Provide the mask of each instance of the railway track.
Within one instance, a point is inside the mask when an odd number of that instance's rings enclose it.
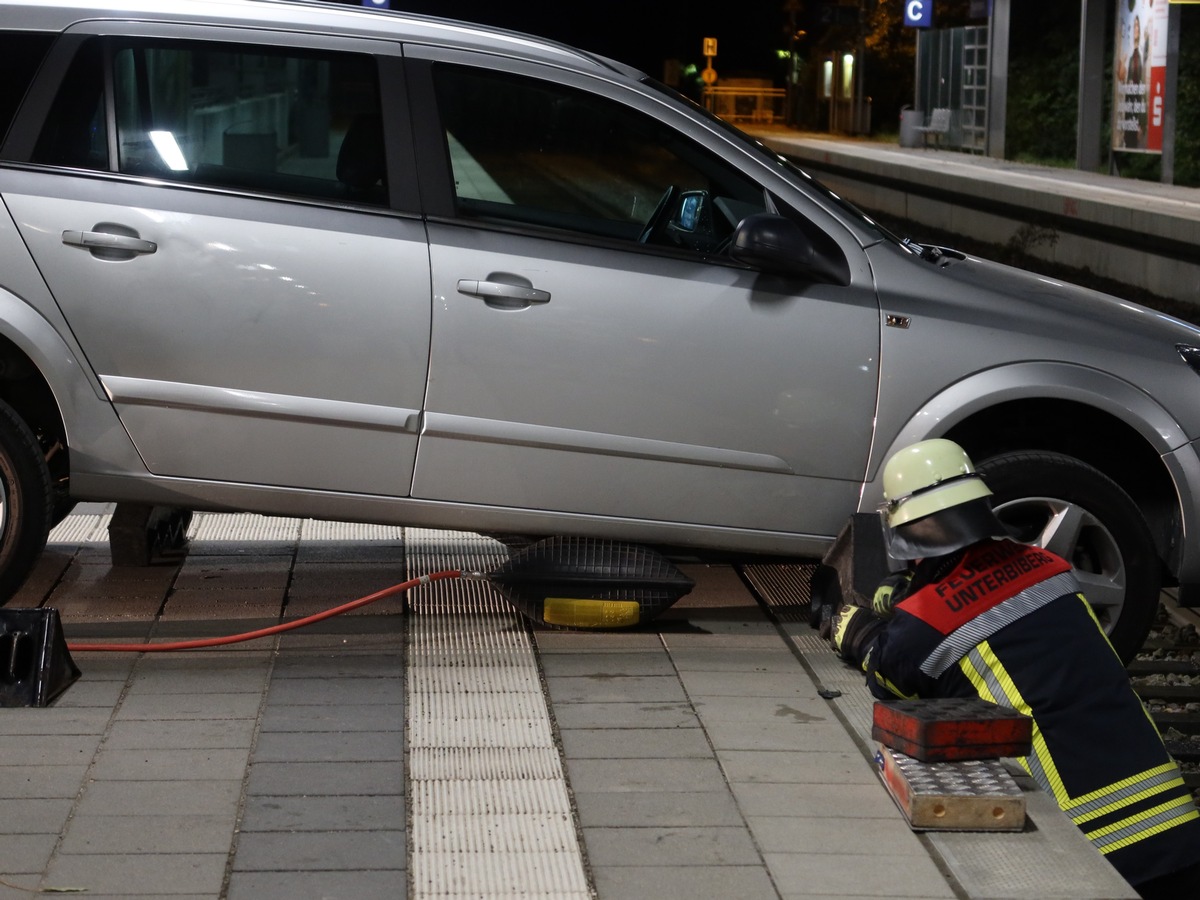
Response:
[[[1156,624],[1143,648],[1128,668],[1133,686],[1145,703],[1169,750],[1183,769],[1185,781],[1200,801],[1200,630],[1200,616],[1195,611],[1177,608],[1170,598],[1164,598]]]

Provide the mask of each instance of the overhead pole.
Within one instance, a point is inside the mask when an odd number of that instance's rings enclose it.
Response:
[[[1079,84],[1078,88],[1076,166],[1080,170],[1099,171],[1101,164],[1102,115],[1104,94],[1104,73],[1106,50],[1104,42],[1107,12],[1112,0],[1081,0]]]
[[[985,150],[987,156],[1001,159],[1005,158],[1005,140],[1008,78],[1010,21],[1010,0],[993,0],[989,25],[989,60],[987,132]]]
[[[1166,69],[1164,88],[1164,114],[1162,144],[1162,153],[1160,163],[1160,181],[1165,184],[1174,184],[1174,176],[1176,124],[1176,105],[1178,97],[1178,73],[1180,50],[1181,13],[1179,4],[1172,3],[1168,8],[1168,31]]]

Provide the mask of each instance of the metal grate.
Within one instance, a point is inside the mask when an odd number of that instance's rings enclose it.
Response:
[[[811,584],[816,565],[783,564],[779,565],[746,565],[741,567],[741,571],[754,590],[763,600],[780,621],[807,621],[811,596]]]

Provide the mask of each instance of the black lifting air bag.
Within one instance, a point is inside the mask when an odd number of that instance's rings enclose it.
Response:
[[[488,574],[489,580],[520,612],[536,622],[565,627],[595,629],[632,627],[655,617],[692,589],[695,583],[660,554],[650,548],[613,541],[571,537],[551,537],[530,546],[512,556],[509,561]]]

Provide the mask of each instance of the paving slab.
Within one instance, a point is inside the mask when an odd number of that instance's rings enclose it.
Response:
[[[401,829],[392,830],[323,832],[247,832],[239,835],[233,871],[312,871],[404,871],[406,856],[406,832]]]
[[[759,866],[673,866],[608,867],[597,873],[597,892],[610,900],[643,900],[651,895],[658,900],[728,900],[732,898],[771,897],[778,895],[768,873]]]
[[[70,854],[58,853],[49,865],[41,890],[56,893],[81,893],[86,896],[103,895],[130,897],[172,897],[179,895],[219,896],[224,881],[226,853],[205,854],[189,852],[185,853]]]
[[[379,796],[401,797],[404,793],[404,770],[401,761],[361,761],[349,766],[331,766],[324,762],[273,762],[256,759],[249,770],[246,789],[248,796],[286,796],[292,794],[311,797],[330,795]]]
[[[89,770],[89,777],[98,781],[236,781],[243,778],[247,763],[247,751],[240,749],[211,748],[184,750],[159,750],[145,748],[111,752],[101,752]]]
[[[711,760],[712,749],[702,728],[697,724],[693,727],[659,728],[563,728],[560,721],[560,737],[564,757],[569,760],[617,760],[638,758],[671,761],[689,758]]]
[[[585,835],[590,827],[625,827],[744,826],[744,820],[732,795],[726,790],[706,792],[613,792],[574,792],[578,819]]]
[[[702,758],[681,758],[567,759],[567,775],[574,790],[579,793],[616,792],[658,792],[669,791],[706,793],[727,789],[726,781],[717,762],[710,757]]]
[[[630,676],[601,674],[603,675],[552,678],[548,682],[550,701],[555,704],[577,702],[635,702],[646,703],[685,702],[687,698],[678,679],[673,676]]]
[[[589,860],[596,867],[610,867],[660,865],[663,860],[673,860],[676,866],[758,865],[762,862],[758,851],[746,829],[734,827],[681,827],[589,828],[585,835]]]
[[[258,831],[314,832],[391,831],[403,831],[405,827],[405,812],[403,803],[398,803],[393,795],[371,796],[332,795],[328,796],[269,795],[258,794],[247,797],[240,825],[242,833]]]
[[[405,880],[392,871],[306,872],[237,872],[231,874],[228,887],[228,900],[405,900],[407,894]]]
[[[89,761],[66,765],[41,765],[33,764],[0,766],[0,804],[6,805],[13,800],[44,799],[72,799],[78,794],[80,785],[89,768]]]
[[[70,855],[86,855],[129,854],[166,855],[195,853],[208,854],[227,854],[236,829],[236,821],[230,810],[224,808],[219,814],[181,813],[153,815],[141,813],[122,815],[79,810],[72,815],[59,852]]]
[[[808,897],[810,892],[833,895],[848,891],[856,895],[880,898],[916,898],[927,900],[956,898],[956,893],[926,854],[885,855],[859,843],[863,853],[820,854],[800,853],[767,853],[766,859],[778,882],[791,887],[780,890],[783,897]]]
[[[593,727],[618,729],[622,728],[671,729],[698,726],[699,720],[690,704],[685,699],[674,701],[641,701],[567,702],[554,704],[553,714],[560,729],[583,728]]]

